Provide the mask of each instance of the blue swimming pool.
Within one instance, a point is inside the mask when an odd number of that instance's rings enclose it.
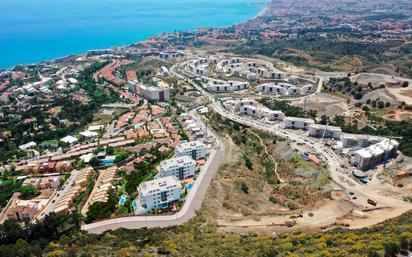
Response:
[[[132,203],[132,205],[134,209],[138,208],[138,204],[136,200],[135,199]]]
[[[189,184],[187,187],[188,190],[191,190],[193,186],[193,184]]]
[[[122,195],[119,201],[120,206],[121,205],[124,205],[128,197],[127,195]]]
[[[114,164],[114,162],[112,161],[102,161],[101,164],[103,166],[110,166]]]

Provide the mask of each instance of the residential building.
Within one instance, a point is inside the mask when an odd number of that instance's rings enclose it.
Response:
[[[20,145],[19,148],[20,149],[23,151],[27,151],[37,146],[37,144],[36,143],[32,141],[32,142],[27,143],[23,145]]]
[[[383,138],[382,137],[372,136],[360,134],[351,134],[345,133],[341,135],[342,148],[346,148],[361,147],[366,147],[379,142],[383,140]]]
[[[175,157],[177,157],[188,156],[195,160],[201,159],[203,158],[204,159],[206,155],[206,146],[200,141],[195,141],[191,142],[181,143],[175,147]]]
[[[287,117],[284,120],[284,127],[287,129],[299,129],[308,130],[309,126],[315,123],[314,120],[305,118]]]
[[[244,115],[251,116],[259,119],[263,117],[263,113],[261,109],[259,107],[251,105],[242,105],[239,110],[239,114]]]
[[[142,96],[148,100],[153,101],[158,101],[162,102],[170,100],[169,99],[169,89],[167,88],[158,87],[140,84],[138,87],[138,94]]]
[[[309,127],[308,131],[308,135],[312,137],[323,138],[327,138],[340,139],[342,132],[341,128],[339,127],[325,125],[317,124],[311,124]]]
[[[55,189],[59,187],[61,181],[59,176],[49,176],[49,177],[29,178],[26,179],[23,183],[24,186],[31,186],[41,190],[48,189]]]
[[[383,163],[397,154],[397,149],[399,148],[399,144],[396,140],[390,139],[385,139],[380,142],[359,150],[355,152],[355,163],[357,167],[361,170],[367,170],[372,168],[378,165]]]
[[[40,212],[47,203],[47,199],[37,200],[23,200],[17,199],[13,204],[13,205],[8,208],[6,214],[7,218],[12,220],[19,221],[28,220],[32,220],[36,215],[36,214]]]
[[[138,193],[138,205],[135,209],[135,214],[142,214],[153,209],[161,209],[170,207],[174,203],[178,202],[180,199],[182,191],[180,182],[178,180],[175,176],[167,176],[169,177],[160,178],[156,180],[147,181],[140,184],[137,189]]]
[[[271,122],[274,121],[282,121],[285,117],[284,113],[281,111],[274,111],[270,110],[269,112],[268,110],[267,116],[267,120]]]
[[[180,181],[194,176],[195,175],[196,167],[196,163],[193,159],[188,156],[181,156],[183,157],[178,157],[162,161],[159,166],[158,169],[159,172],[158,177],[163,177],[174,176],[180,180]]]

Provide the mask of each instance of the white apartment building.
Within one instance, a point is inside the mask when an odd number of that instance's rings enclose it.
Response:
[[[168,101],[169,99],[169,89],[167,88],[150,86],[148,85],[139,84],[137,88],[139,95],[143,96],[145,99],[153,101],[161,101],[159,102]]]
[[[176,146],[175,151],[175,157],[179,157],[186,156],[190,157],[194,160],[205,158],[206,154],[206,146],[200,141],[194,141],[192,142],[182,143]]]
[[[281,111],[268,111],[267,115],[267,119],[269,122],[278,121],[282,121],[285,117],[284,113]]]
[[[201,80],[205,84],[204,87],[213,92],[231,92],[235,91],[244,90],[250,87],[250,86],[249,82],[229,81],[225,81],[206,77],[202,77]]]
[[[172,204],[179,201],[182,193],[181,184],[175,176],[170,176],[168,177],[160,178],[156,180],[153,180],[141,183],[137,188],[138,192],[138,200],[139,204],[135,210],[135,214],[142,214],[147,212],[153,209],[157,209],[168,208]]]
[[[308,84],[304,85],[301,89],[301,93],[305,95],[310,93],[314,90],[314,86],[311,84]]]
[[[288,95],[295,95],[293,96],[299,95],[301,94],[301,90],[300,88],[295,86],[292,86],[288,88]]]
[[[312,124],[311,126],[310,124],[308,131],[308,135],[312,137],[323,138],[327,138],[340,139],[341,135],[342,135],[342,131],[340,127],[331,126],[318,124]]]
[[[285,95],[287,91],[284,87],[278,85],[273,83],[265,83],[267,84],[263,84],[256,87],[256,92],[261,92],[265,94],[274,94]]]
[[[284,127],[287,129],[301,129],[306,130],[308,129],[310,125],[315,124],[314,120],[305,118],[287,117],[284,120]]]
[[[342,148],[346,148],[361,147],[366,147],[379,142],[383,140],[383,138],[381,137],[373,136],[358,134],[351,134],[345,133],[341,135]]]
[[[159,171],[158,177],[163,177],[174,176],[180,181],[194,176],[195,175],[196,167],[196,162],[191,158],[187,156],[181,156],[183,157],[178,157],[162,161],[159,166],[158,169],[158,173]]]
[[[389,139],[385,139],[380,142],[359,150],[355,152],[355,163],[360,170],[367,170],[372,168],[382,163],[386,160],[396,156],[397,150],[399,147],[399,143],[395,140]]]
[[[241,105],[239,109],[239,114],[244,115],[251,116],[259,119],[263,117],[263,113],[261,109],[255,106],[251,105]]]

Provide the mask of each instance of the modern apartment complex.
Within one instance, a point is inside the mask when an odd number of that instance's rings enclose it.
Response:
[[[158,169],[158,178],[172,176],[176,177],[180,181],[194,176],[195,175],[196,167],[196,163],[191,157],[187,156],[181,156],[183,157],[178,157],[162,161],[159,166]]]
[[[380,142],[359,150],[355,152],[355,162],[358,168],[362,170],[367,170],[372,168],[379,164],[383,163],[396,155],[399,144],[396,140],[390,139],[386,139]]]
[[[191,157],[193,160],[204,159],[206,155],[206,146],[200,141],[192,141],[194,142],[190,142],[182,143],[176,146],[175,151],[175,157],[179,157],[186,156]]]
[[[308,135],[312,137],[323,138],[327,138],[340,139],[342,132],[341,128],[339,127],[325,125],[315,124],[311,124],[309,127],[308,131]]]
[[[134,209],[136,214],[142,214],[153,209],[161,209],[170,207],[174,203],[179,201],[182,193],[181,184],[175,176],[170,176],[162,178],[141,183],[137,188],[139,195],[138,194],[137,205]]]
[[[287,129],[297,129],[308,130],[309,126],[315,124],[314,120],[305,118],[287,117],[284,120],[284,127]]]

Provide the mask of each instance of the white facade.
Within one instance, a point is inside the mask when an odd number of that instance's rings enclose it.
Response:
[[[287,117],[284,120],[284,127],[287,129],[301,129],[306,130],[310,127],[309,126],[315,123],[314,120],[305,118]]]
[[[267,84],[263,84],[256,87],[256,91],[259,92],[261,92],[265,94],[272,94],[285,95],[287,91],[284,87],[279,86],[273,83],[265,83]]]
[[[202,142],[198,141],[194,141],[192,142],[182,143],[176,146],[175,151],[175,157],[179,157],[186,156],[190,157],[195,160],[205,158],[206,154],[206,147]]]
[[[303,94],[308,94],[310,93],[314,90],[314,86],[312,84],[309,84],[305,85],[302,87],[301,92]]]
[[[140,84],[137,88],[139,94],[145,98],[152,101],[161,101],[161,102],[170,100],[169,99],[169,89],[167,88],[157,87]]]
[[[309,126],[308,133],[309,136],[314,137],[323,138],[327,138],[340,139],[342,132],[341,128],[332,126],[316,124],[313,124]]]
[[[341,139],[342,145],[345,148],[362,147],[366,147],[372,144],[377,143],[383,140],[383,138],[381,137],[371,136],[367,135],[351,134],[346,133],[341,135]]]
[[[181,156],[183,157],[178,157],[162,161],[159,166],[158,169],[159,172],[158,177],[163,177],[174,176],[179,180],[183,180],[187,178],[193,177],[195,175],[196,167],[196,162],[191,158],[187,156]]]
[[[138,192],[138,198],[141,205],[139,206],[141,210],[140,213],[144,213],[153,209],[160,209],[169,207],[173,203],[179,201],[181,196],[181,185],[177,178],[173,176],[161,178],[153,180],[141,183],[137,188]]]
[[[267,115],[267,120],[270,121],[280,121],[284,120],[285,116],[283,112],[279,111],[269,111]]]
[[[244,115],[252,116],[253,117],[261,119],[263,115],[262,110],[255,106],[251,105],[242,105],[239,110],[239,114]]]
[[[355,152],[355,162],[358,168],[362,170],[367,170],[372,168],[384,162],[386,158],[388,159],[393,157],[396,155],[399,144],[396,140],[386,139],[380,142],[359,150]]]
[[[288,95],[294,95],[294,96],[302,94],[301,93],[301,89],[295,86],[292,86],[288,88]]]

